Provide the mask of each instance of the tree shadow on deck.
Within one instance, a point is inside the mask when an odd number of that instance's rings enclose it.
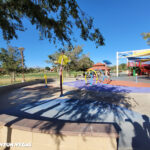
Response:
[[[92,123],[96,123],[100,124],[103,123],[116,124],[116,128],[119,133],[121,128],[118,122],[121,122],[128,118],[128,109],[132,108],[135,105],[137,105],[130,102],[135,100],[127,96],[128,91],[117,91],[116,87],[111,87],[108,92],[98,92],[90,91],[83,89],[72,90],[65,93],[63,99],[60,98],[54,99],[38,101],[37,98],[43,98],[43,99],[48,97],[46,94],[50,92],[50,96],[55,94],[55,92],[59,92],[59,88],[53,86],[53,91],[48,91],[43,90],[43,91],[39,93],[39,90],[31,89],[36,91],[33,95],[28,97],[23,100],[23,103],[20,103],[15,107],[11,109],[1,112],[1,114],[5,114],[17,117],[7,122],[6,126],[10,127],[14,124],[24,119],[24,118],[37,120],[35,124],[31,126],[33,129],[37,127],[43,132],[47,130],[54,129],[56,134],[63,139],[63,135],[61,131],[65,125],[67,123],[71,122],[80,124],[83,123],[87,123],[87,127]],[[18,98],[21,98],[21,93],[20,95],[18,91]],[[29,92],[30,93],[29,89],[26,89],[26,94]],[[44,123],[43,121],[49,121]],[[22,96],[24,96],[25,92]],[[105,90],[107,89],[102,89]],[[59,140],[58,143],[59,145]]]
[[[126,108],[130,109],[135,106],[138,105],[134,99],[127,94],[130,93],[130,90],[125,89],[121,89],[117,87],[113,86],[108,87],[110,86],[101,85],[100,87],[96,85],[91,85],[93,86],[80,86],[79,89],[69,91],[69,92],[64,93],[64,96],[68,96],[68,98],[73,99],[88,100],[92,100],[98,102],[106,102],[110,104],[114,104],[125,107]]]
[[[13,107],[20,105],[21,105],[37,102],[41,99],[44,98],[49,98],[53,97],[58,93],[60,92],[60,88],[58,87],[48,86],[48,88],[45,87],[45,84],[36,84],[36,85],[24,87],[19,89],[16,89],[0,95],[0,111]]]

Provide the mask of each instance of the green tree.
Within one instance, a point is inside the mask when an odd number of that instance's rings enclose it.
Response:
[[[147,44],[150,45],[150,32],[146,32],[148,33],[144,33],[140,34],[142,35],[144,40],[147,40]]]
[[[80,58],[81,54],[83,51],[82,46],[75,46],[71,51],[69,47],[67,51],[66,52],[67,57],[68,56],[71,61],[70,62],[66,67],[66,68],[68,71],[71,70],[75,70],[75,71],[79,70],[79,66],[78,62]]]
[[[94,63],[87,55],[83,54],[81,58],[78,63],[79,65],[79,70],[84,71],[88,70],[87,69],[92,67]]]
[[[53,54],[48,56],[49,58],[49,60],[47,62],[52,64],[53,67],[57,68],[57,70],[59,69],[59,65],[57,64],[56,63],[56,62],[61,54],[61,51],[63,50],[65,51],[65,55],[68,56],[71,61],[65,68],[67,71],[72,70],[78,70],[78,63],[79,57],[83,50],[82,51],[82,46],[75,46],[74,48],[66,47],[62,48],[64,49],[60,49]]]
[[[122,64],[118,64],[120,65],[118,66],[120,71],[126,71],[128,68],[126,63],[120,63]],[[116,72],[116,65],[112,66],[110,66],[111,70],[111,72]]]
[[[111,70],[111,72],[116,72],[116,65],[112,66],[110,66]]]
[[[50,71],[50,67],[46,66],[45,69],[45,70]]]
[[[48,55],[49,60],[46,60],[46,62],[52,64],[52,68],[55,68],[56,73],[58,70],[58,64],[56,64],[56,60],[57,62],[59,55],[60,57],[60,52],[55,52],[54,54]]]
[[[15,75],[18,71],[19,73],[22,67],[21,60],[21,55],[18,49],[19,48],[9,46],[8,49],[9,50],[7,50],[3,48],[0,49],[0,60],[1,66],[4,71],[11,76],[11,83],[15,81]]]
[[[19,30],[20,31],[24,31],[25,29],[22,21],[24,17],[25,18],[26,18],[30,21],[32,25],[35,25],[37,30],[39,30],[41,39],[45,37],[49,39],[49,41],[53,41],[55,44],[56,40],[63,42],[62,43],[66,42],[71,45],[73,31],[71,30],[74,26],[79,29],[80,33],[80,37],[85,40],[88,40],[95,41],[97,47],[101,45],[104,45],[104,41],[103,37],[98,28],[95,28],[93,24],[93,18],[90,17],[85,14],[80,8],[76,1],[77,0],[0,0],[0,30],[1,29],[3,34],[3,38],[6,40],[10,40],[18,37],[16,32]]]
[[[89,68],[92,67],[93,63],[87,55],[83,54],[81,53],[83,53],[83,49],[82,46],[75,46],[74,48],[66,47],[63,48],[64,51],[65,49],[65,55],[69,57],[70,61],[70,63],[68,63],[65,67],[66,70],[69,71],[77,71],[81,70],[84,71]],[[46,61],[50,63],[55,67],[57,67],[57,70],[60,68],[58,67],[59,65],[55,63],[58,59],[59,55],[60,56],[62,49],[59,49],[58,51],[53,54],[48,56],[49,57],[49,61]]]
[[[119,70],[123,70],[123,71],[127,70],[127,64],[125,63],[123,63],[119,65]]]

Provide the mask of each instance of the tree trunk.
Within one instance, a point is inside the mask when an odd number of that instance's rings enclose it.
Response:
[[[12,72],[13,83],[14,81],[15,83],[15,72]]]
[[[11,85],[13,81],[12,78],[12,73],[10,73],[11,83]]]

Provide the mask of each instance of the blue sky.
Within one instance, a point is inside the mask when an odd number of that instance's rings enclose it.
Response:
[[[98,48],[96,48],[95,43],[90,41],[84,41],[80,39],[79,35],[75,34],[75,36],[78,40],[76,45],[83,45],[84,53],[89,53],[91,58],[95,63],[100,62],[104,60],[110,60],[114,65],[116,62],[116,51],[124,51],[144,49],[150,48],[146,41],[142,39],[141,32],[150,32],[150,25],[149,12],[150,0],[83,0],[77,1],[81,9],[85,12],[90,16],[94,18],[94,25],[99,28],[101,32],[105,39],[105,45]],[[24,32],[17,32],[19,37],[16,41],[15,39],[11,41],[11,46],[24,47],[25,49],[24,53],[25,57],[25,63],[27,67],[33,67],[38,66],[40,67],[51,66],[45,62],[48,58],[48,55],[54,53],[57,49],[53,44],[48,42],[48,40],[39,40],[39,34],[31,24],[26,20],[24,20],[24,25],[29,29]],[[0,33],[0,47],[7,48],[6,42],[2,39],[2,35]],[[77,33],[79,32],[74,31]]]

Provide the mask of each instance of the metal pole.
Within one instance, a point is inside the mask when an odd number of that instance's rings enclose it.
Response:
[[[136,72],[136,83],[138,83],[138,74]]]
[[[60,96],[64,95],[63,94],[62,79],[62,65],[60,68],[60,85],[61,95]]]
[[[116,75],[118,78],[118,70],[119,72],[118,67],[119,61],[118,52],[116,54]]]
[[[63,58],[64,52],[62,52],[62,57],[60,69],[60,85],[61,95],[59,96],[63,96],[63,90],[62,81],[62,77],[63,65]]]
[[[127,60],[127,75],[129,75],[129,67],[128,62],[129,64],[128,57]]]

